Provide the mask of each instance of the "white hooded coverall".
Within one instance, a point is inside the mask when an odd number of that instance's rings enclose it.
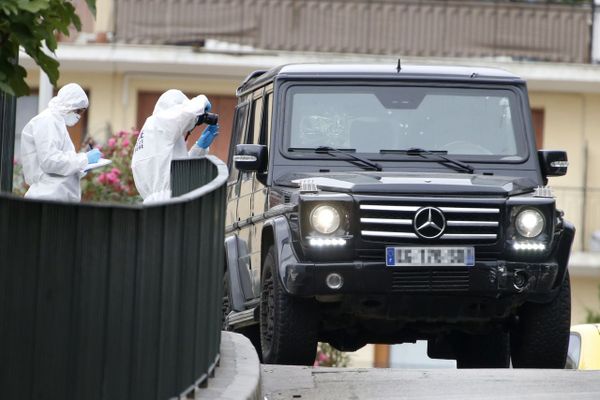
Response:
[[[194,128],[197,117],[205,112],[205,108],[209,103],[207,98],[203,95],[197,96],[190,100],[179,90],[171,89],[161,95],[156,104],[152,115],[146,119],[136,143],[132,160],[132,168],[134,180],[138,191],[146,203],[164,200],[171,198],[170,177],[171,161],[175,158],[183,158],[188,156],[184,135]],[[188,155],[194,155],[193,148]]]
[[[58,95],[51,99],[46,109],[32,119],[23,129],[21,139],[21,156],[25,181],[30,187],[24,197],[51,200],[74,201],[81,201],[81,189],[80,184],[81,170],[89,163],[85,153],[77,153],[66,128],[65,118],[70,121],[74,110],[88,108],[88,97],[79,85],[73,83],[66,85],[58,91]]]

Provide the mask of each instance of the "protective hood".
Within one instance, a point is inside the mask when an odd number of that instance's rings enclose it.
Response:
[[[70,112],[79,109],[87,109],[89,105],[88,97],[82,88],[78,84],[70,83],[61,88],[58,92],[57,95],[50,100],[48,107],[51,111],[57,113],[62,116],[64,116]]]
[[[181,112],[185,106],[190,100],[184,93],[179,90],[175,89],[170,89],[161,95],[158,100],[155,106],[153,113],[155,116],[162,113],[169,112]],[[195,120],[190,120],[185,126],[183,131],[186,132],[194,128],[195,124]]]
[[[171,108],[177,105],[182,105],[189,101],[188,97],[184,93],[179,90],[174,89],[170,89],[161,95],[158,100],[153,111],[153,115],[166,111]]]

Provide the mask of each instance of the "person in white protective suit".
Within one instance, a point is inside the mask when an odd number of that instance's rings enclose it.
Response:
[[[180,90],[170,89],[161,95],[156,104],[152,115],[146,119],[136,143],[132,160],[132,170],[136,187],[146,204],[171,198],[170,177],[170,167],[172,159],[202,156],[208,152],[208,147],[218,133],[218,126],[214,125],[207,127],[196,144],[188,152],[184,136],[195,127],[198,117],[211,109],[211,105],[206,96],[202,95],[197,96],[190,100]]]
[[[21,155],[25,182],[30,186],[24,197],[49,200],[80,201],[81,195],[80,178],[84,175],[82,171],[87,164],[97,162],[102,155],[98,149],[91,150],[86,153],[77,153],[66,128],[77,124],[83,112],[87,109],[89,104],[87,96],[82,88],[78,84],[70,83],[61,88],[55,97],[50,100],[47,108],[29,121],[22,131],[21,142]]]

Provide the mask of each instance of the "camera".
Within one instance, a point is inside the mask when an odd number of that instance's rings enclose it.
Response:
[[[197,126],[203,124],[203,123],[207,125],[216,125],[218,122],[218,114],[206,112],[205,113],[198,116],[197,120],[195,125]]]

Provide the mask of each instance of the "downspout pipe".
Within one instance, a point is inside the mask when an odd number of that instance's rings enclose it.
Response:
[[[594,64],[600,63],[600,0],[592,0],[591,7],[591,25],[590,29],[591,33],[590,44],[591,51],[590,58],[590,62]]]

